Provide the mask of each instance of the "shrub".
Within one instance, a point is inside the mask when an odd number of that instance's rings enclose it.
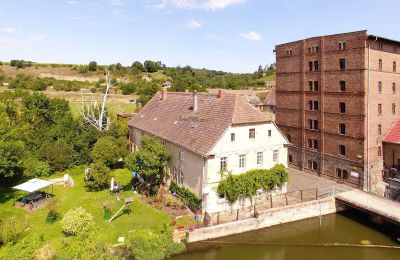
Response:
[[[100,190],[106,188],[109,184],[111,179],[110,170],[104,163],[100,162],[96,162],[91,164],[90,169],[88,173],[85,177],[85,186],[90,190]]]
[[[14,244],[23,236],[24,228],[14,217],[11,217],[0,222],[0,246],[3,245],[10,244]]]
[[[51,172],[51,169],[49,165],[46,161],[41,161],[33,157],[28,159],[24,162],[24,166],[25,172],[26,174],[33,177],[37,177],[50,176]]]
[[[104,136],[97,140],[97,141],[93,148],[92,154],[92,158],[94,162],[100,162],[104,164],[108,167],[116,167],[118,164],[120,158],[124,156],[124,149],[119,147],[117,141],[114,137],[110,136]]]
[[[55,197],[54,197],[48,202],[47,207],[49,211],[48,214],[49,217],[53,217],[57,216],[58,212],[61,202],[59,198]]]
[[[245,173],[239,175],[235,175],[229,174],[226,179],[222,180],[219,184],[217,189],[217,193],[221,196],[226,197],[229,202],[231,203],[235,202],[238,198],[242,196],[247,197],[251,197],[256,195],[257,190],[262,189],[266,191],[270,190],[282,184],[288,180],[288,174],[286,168],[281,164],[276,164],[273,168],[269,169],[261,169],[251,170]]]
[[[93,222],[93,218],[91,214],[86,212],[84,208],[80,207],[78,208],[69,210],[65,215],[62,220],[61,222],[62,228],[64,233],[68,235],[84,235],[88,233],[91,227],[94,223]]]
[[[194,193],[188,189],[184,187],[180,186],[174,182],[172,182],[170,186],[170,192],[173,193],[177,194],[184,202],[196,208],[197,209],[201,209],[202,207],[202,200]]]
[[[172,240],[172,236],[170,232],[159,233],[155,233],[148,230],[133,231],[128,239],[128,252],[129,256],[133,257],[138,260],[144,259],[148,260],[152,260],[163,259],[182,252],[185,250],[185,245],[182,243],[176,243]]]

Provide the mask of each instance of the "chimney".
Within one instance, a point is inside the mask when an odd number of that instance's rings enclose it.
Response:
[[[198,105],[197,94],[197,90],[194,90],[193,93],[193,103],[192,110],[195,111],[198,109]]]
[[[163,100],[161,101],[166,100],[167,96],[167,89],[162,89],[160,100]]]
[[[219,89],[217,93],[217,98],[222,98],[224,94],[223,90],[221,89]]]

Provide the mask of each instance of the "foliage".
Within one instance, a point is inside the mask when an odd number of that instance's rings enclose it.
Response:
[[[88,65],[88,70],[91,71],[96,71],[97,69],[97,62],[95,61],[90,61]]]
[[[14,217],[12,217],[2,220],[0,220],[0,246],[8,244],[13,244],[17,243],[19,239],[23,236],[24,228],[24,226],[19,223]]]
[[[137,101],[143,105],[145,105],[161,88],[159,84],[155,82],[151,82],[153,83],[147,83],[143,85],[139,88],[137,92],[140,96],[138,100]]]
[[[125,138],[121,140],[111,136],[104,136],[97,140],[97,141],[93,148],[92,154],[92,158],[94,162],[100,162],[104,164],[108,167],[114,168],[118,165],[120,158],[123,158],[127,153],[126,141],[127,139]]]
[[[60,139],[53,143],[49,143],[43,146],[39,151],[41,159],[46,160],[50,166],[53,171],[61,171],[66,169],[73,165],[73,150],[71,146],[67,144],[66,140]]]
[[[245,173],[239,175],[235,175],[229,174],[224,180],[220,181],[218,186],[217,191],[220,196],[224,196],[231,204],[241,197],[251,197],[255,195],[257,190],[262,189],[266,191],[270,190],[282,184],[288,180],[288,174],[286,168],[282,164],[278,164],[270,169],[259,169],[251,170]]]
[[[159,67],[157,63],[153,61],[149,60],[146,60],[144,63],[144,67],[146,71],[150,73],[155,72],[159,69]]]
[[[110,171],[110,170],[104,163],[100,162],[95,162],[97,163],[92,163],[89,170],[87,175],[86,176],[85,186],[90,190],[100,190],[106,188],[110,183],[111,178]]]
[[[27,67],[31,67],[32,66],[32,62],[31,61],[17,60],[11,60],[10,62],[10,66],[15,67],[18,69]]]
[[[78,208],[69,210],[65,215],[61,221],[62,228],[64,233],[68,235],[84,235],[88,233],[90,229],[94,224],[92,215],[89,213],[87,213],[85,209],[81,207]]]
[[[54,258],[55,252],[54,248],[50,245],[52,244],[45,244],[44,246],[39,249],[35,257],[36,260],[50,260]]]
[[[16,175],[20,175],[23,170],[23,161],[22,161],[25,148],[23,142],[19,141],[5,141],[0,139],[0,176],[8,177],[12,177]]]
[[[49,176],[51,173],[51,168],[47,161],[41,161],[34,157],[30,157],[24,161],[25,174],[29,176],[36,177],[42,177]]]
[[[154,260],[163,259],[182,252],[185,250],[185,245],[182,243],[176,243],[172,240],[172,236],[170,232],[166,231],[163,233],[155,233],[149,230],[136,230],[130,234],[128,241],[128,252],[130,256],[138,260]]]
[[[147,186],[145,190],[150,194],[154,194],[156,189],[160,184],[164,175],[164,168],[171,157],[171,153],[159,140],[154,137],[148,136],[144,136],[141,141],[142,145],[140,149],[136,152],[130,154],[126,160],[126,164],[129,169],[136,172],[142,176]]]
[[[174,182],[172,182],[169,189],[171,193],[175,193],[176,194],[186,203],[196,208],[197,209],[201,209],[202,207],[202,200],[194,193],[185,187],[180,186]]]
[[[58,197],[54,197],[47,203],[47,207],[49,211],[48,214],[48,216],[53,217],[51,216],[56,216],[61,205],[61,202],[59,198]]]

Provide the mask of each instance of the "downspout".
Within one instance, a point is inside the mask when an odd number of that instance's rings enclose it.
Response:
[[[370,49],[371,43],[369,43],[368,46],[368,79],[367,98],[367,130],[366,128],[367,134],[367,192],[371,191],[370,190],[370,163],[369,140],[369,123],[370,107],[370,103],[369,105],[370,99]],[[378,39],[377,35],[372,43],[375,43]]]

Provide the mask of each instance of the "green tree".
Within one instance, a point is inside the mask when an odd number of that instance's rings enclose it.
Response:
[[[126,161],[126,164],[129,169],[136,172],[142,176],[145,181],[146,187],[144,187],[145,192],[150,194],[154,194],[158,188],[164,176],[164,169],[167,163],[171,159],[171,154],[169,150],[157,139],[153,137],[149,136],[144,136],[141,141],[142,145],[140,149],[136,152],[129,155]]]
[[[96,71],[97,69],[97,62],[95,61],[90,61],[88,65],[89,72],[90,71]]]
[[[119,147],[117,139],[111,136],[104,136],[97,140],[97,141],[93,148],[92,154],[92,158],[94,162],[99,162],[103,163],[107,166],[112,168],[117,166],[119,162],[120,158],[121,158],[126,154],[123,152],[123,148]]]
[[[39,152],[41,159],[46,160],[50,166],[53,171],[61,171],[66,169],[72,166],[74,160],[73,155],[74,152],[70,145],[68,145],[66,141],[62,139],[60,139],[55,142],[42,146]]]
[[[104,163],[100,162],[96,162],[91,164],[88,173],[85,177],[86,177],[85,182],[85,186],[90,190],[100,190],[106,188],[110,185],[111,176],[110,174],[110,170]]]
[[[21,175],[23,170],[23,157],[25,148],[23,142],[19,141],[8,141],[0,140],[0,177],[11,177]]]
[[[147,72],[152,73],[152,72],[156,72],[158,69],[157,63],[153,61],[147,60],[144,62],[144,66]]]
[[[135,70],[136,74],[142,72],[146,71],[145,70],[145,69],[142,63],[138,61],[134,61],[136,62],[133,62],[131,67],[134,72]]]

